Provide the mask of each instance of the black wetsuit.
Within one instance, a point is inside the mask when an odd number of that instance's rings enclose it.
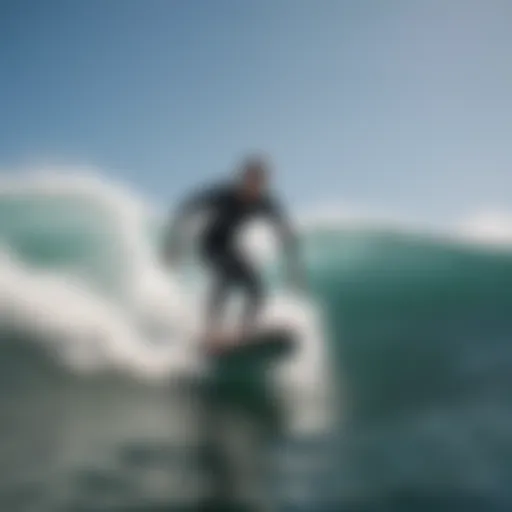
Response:
[[[237,235],[246,222],[258,217],[266,218],[275,224],[287,250],[295,250],[294,237],[287,221],[277,202],[268,195],[254,201],[244,200],[236,186],[228,184],[214,187],[193,195],[182,204],[178,211],[177,220],[178,228],[184,218],[198,210],[206,210],[209,214],[208,222],[201,234],[199,248],[203,260],[214,275],[214,285],[209,298],[208,309],[209,320],[212,324],[219,319],[220,310],[224,304],[228,290],[233,286],[240,288],[248,295],[245,322],[252,322],[260,304],[263,294],[261,279],[255,270],[236,246]]]

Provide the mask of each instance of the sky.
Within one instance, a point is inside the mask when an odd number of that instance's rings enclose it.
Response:
[[[414,218],[436,221],[480,209],[512,211],[512,29],[512,3],[505,0],[151,0],[0,0],[0,172],[19,172],[26,165],[40,162],[95,166],[108,176],[129,183],[160,202],[173,202],[190,189],[228,173],[245,152],[265,151],[274,161],[276,185],[292,209],[319,204],[349,203]]]

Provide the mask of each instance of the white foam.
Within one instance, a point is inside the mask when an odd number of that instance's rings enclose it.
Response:
[[[485,208],[478,212],[471,215],[457,223],[456,230],[465,238],[472,242],[491,246],[504,248],[512,246],[512,214],[490,208]]]
[[[0,255],[0,315],[19,328],[31,330],[41,338],[64,341],[59,346],[59,355],[76,369],[93,371],[108,366],[150,378],[177,371],[180,364],[191,369],[184,340],[194,326],[187,320],[187,307],[177,285],[158,263],[145,236],[145,223],[150,212],[147,207],[128,191],[110,184],[95,174],[37,173],[0,179],[0,197],[41,198],[79,198],[88,202],[92,211],[100,209],[105,221],[112,223],[115,239],[111,242],[120,244],[123,258],[119,265],[125,269],[124,276],[123,301],[117,303],[103,296],[79,276],[59,271],[40,271],[18,261],[5,248]],[[148,341],[139,325],[157,325],[165,342],[157,348]]]
[[[108,368],[148,378],[158,378],[172,370],[178,371],[176,356],[180,355],[183,362],[184,351],[178,352],[179,342],[156,349],[145,340],[127,311],[90,289],[87,284],[69,275],[38,271],[19,264],[3,251],[0,260],[0,317],[3,322],[21,330],[32,334],[34,339],[47,343],[63,363],[68,364],[73,370],[94,372]]]

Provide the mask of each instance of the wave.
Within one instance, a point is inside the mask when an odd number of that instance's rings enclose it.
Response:
[[[84,376],[115,374],[132,376],[147,382],[160,383],[182,376],[194,376],[207,374],[208,366],[199,349],[200,312],[205,281],[194,269],[193,279],[183,279],[163,266],[158,254],[158,243],[162,220],[155,210],[138,199],[129,190],[114,186],[95,175],[60,175],[36,174],[0,182],[0,336],[4,341],[0,349],[14,365],[34,368],[34,357],[45,370],[50,360],[64,372]],[[277,386],[300,385],[300,389],[319,389],[318,381],[325,367],[321,327],[315,307],[299,297],[291,297],[276,290],[262,315],[262,323],[286,323],[295,327],[300,348],[297,356],[278,367],[275,378]],[[21,351],[13,350],[13,340],[26,346]]]
[[[63,360],[84,372],[110,365],[121,368],[138,368],[142,374],[170,373],[169,360],[182,360],[173,352],[192,346],[200,327],[197,312],[201,298],[201,278],[186,283],[163,266],[157,252],[163,220],[158,207],[140,198],[126,187],[108,182],[98,174],[80,171],[76,173],[36,172],[0,180],[0,323],[11,330],[15,328],[35,338],[66,340]],[[436,283],[447,288],[456,281],[480,279],[482,286],[489,286],[509,271],[509,252],[488,255],[488,248],[495,248],[494,241],[482,248],[483,233],[505,232],[508,225],[503,216],[494,215],[456,224],[456,230],[435,233],[389,219],[374,220],[359,213],[327,208],[299,219],[301,238],[311,280],[320,298],[328,298],[332,286],[321,286],[323,278],[345,290],[356,287],[361,294],[364,289],[415,287],[416,293],[423,294]],[[277,255],[275,239],[264,225],[254,224],[240,242],[265,270],[272,269]],[[271,278],[280,280],[275,270]],[[489,264],[494,269],[481,270]],[[295,321],[302,315],[294,313]]]
[[[263,225],[254,225],[240,242],[256,257],[271,285],[272,295],[262,319],[267,323],[286,322],[296,326],[300,348],[296,357],[276,369],[275,384],[291,403],[296,425],[312,426],[326,409],[339,408],[345,422],[339,460],[339,495],[363,506],[369,500],[408,498],[407,492],[428,497],[441,489],[461,495],[501,496],[510,470],[510,399],[512,348],[512,256],[506,235],[509,224],[506,215],[479,215],[437,230],[388,219],[334,210],[300,218],[300,243],[307,266],[310,293],[309,297],[288,296],[283,289],[274,239]],[[157,255],[163,219],[158,208],[122,187],[108,183],[98,176],[46,174],[0,181],[0,335],[1,379],[14,374],[32,384],[35,373],[49,379],[61,374],[98,383],[98,376],[117,374],[158,385],[177,375],[204,375],[208,368],[196,345],[204,278],[191,263],[190,272],[180,276],[163,267]],[[335,383],[335,402],[328,395]]]

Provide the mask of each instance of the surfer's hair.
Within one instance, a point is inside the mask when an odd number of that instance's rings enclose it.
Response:
[[[245,158],[241,163],[238,172],[239,179],[243,181],[248,178],[255,177],[264,178],[268,176],[269,172],[269,164],[268,160],[264,157],[259,155],[252,155]]]

